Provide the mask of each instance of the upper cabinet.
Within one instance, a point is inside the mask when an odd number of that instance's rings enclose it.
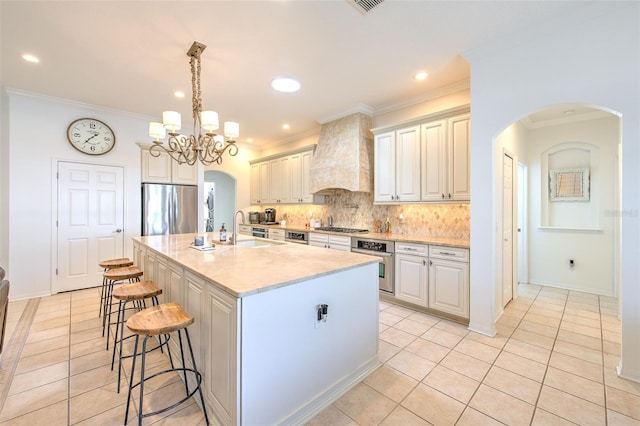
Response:
[[[297,204],[310,203],[320,204],[324,202],[324,196],[315,195],[310,192],[310,171],[313,154],[313,148],[307,148],[294,153],[270,157],[269,159],[259,160],[251,164],[251,171],[250,194],[251,204]]]
[[[269,190],[270,182],[269,183],[270,176],[269,172],[270,168],[268,161],[251,164],[250,173],[250,200],[251,204],[268,204],[270,201],[270,194]]]
[[[407,128],[376,135],[374,139],[374,171],[375,175],[374,184],[374,201],[391,203],[420,201],[420,126],[412,126]]]
[[[149,146],[140,146],[141,150],[141,181],[144,183],[162,183],[175,184],[198,185],[198,165],[179,164],[166,153],[161,151],[158,157],[151,155]]]
[[[374,170],[375,174],[374,193],[374,202],[378,204],[396,204],[410,202],[470,201],[469,177],[470,155],[470,115],[465,113],[453,115],[439,114],[437,119],[423,119],[410,126],[393,129],[374,129]]]

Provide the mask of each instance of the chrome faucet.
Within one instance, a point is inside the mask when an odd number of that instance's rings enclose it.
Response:
[[[240,213],[242,218],[242,224],[245,224],[245,216],[243,210],[239,210],[235,212],[233,219],[233,232],[231,237],[231,241],[233,245],[235,245],[237,241],[237,217],[238,213]]]

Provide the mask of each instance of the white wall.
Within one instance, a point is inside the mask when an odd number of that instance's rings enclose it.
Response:
[[[149,143],[148,124],[151,118],[114,110],[57,99],[48,98],[9,90],[8,94],[3,92],[3,100],[7,105],[3,110],[2,151],[0,172],[3,206],[0,227],[1,244],[0,253],[0,265],[6,266],[8,277],[11,281],[11,296],[13,300],[42,296],[51,294],[52,275],[55,271],[54,252],[56,245],[53,223],[55,198],[53,175],[57,161],[72,161],[97,164],[122,166],[125,171],[125,205],[124,242],[125,256],[132,256],[131,237],[140,235],[140,150],[136,143]],[[82,154],[73,148],[66,139],[67,126],[74,120],[81,117],[94,117],[107,123],[116,133],[116,144],[113,150],[107,154],[95,157]],[[237,157],[225,157],[223,165],[210,168],[224,171],[237,179],[237,207],[249,209],[249,160],[254,154],[254,150],[241,146]]]
[[[613,117],[534,129],[528,133],[527,141],[529,164],[529,259],[530,283],[539,284],[612,296],[616,295],[614,276],[614,247],[616,219],[611,213],[616,210],[616,159],[619,136],[619,118]],[[548,173],[543,163],[549,151],[559,146],[575,146],[579,142],[591,150],[591,157],[579,165],[590,167],[590,200],[577,202],[548,202]],[[580,160],[572,151],[567,153],[570,157],[568,167]],[[569,268],[569,259],[575,260],[575,268]]]
[[[495,334],[495,321],[499,312],[499,274],[496,253],[500,240],[496,227],[499,210],[499,198],[496,193],[496,137],[511,123],[549,105],[576,102],[597,106],[619,112],[622,116],[622,232],[621,245],[622,355],[620,375],[640,381],[640,337],[637,332],[640,327],[640,288],[637,284],[640,274],[640,225],[637,213],[640,207],[640,168],[639,131],[640,101],[639,21],[640,3],[597,2],[584,5],[580,12],[548,22],[542,27],[491,43],[464,56],[471,62],[472,137],[471,148],[471,196],[474,201],[471,211],[471,329],[491,335]]]

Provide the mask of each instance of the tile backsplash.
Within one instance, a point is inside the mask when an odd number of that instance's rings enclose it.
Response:
[[[374,221],[379,220],[384,224],[387,216],[390,220],[392,233],[418,235],[422,236],[451,238],[468,240],[470,236],[470,204],[466,203],[453,204],[430,204],[373,205],[373,194],[340,190],[336,190],[334,195],[327,195],[325,205],[296,205],[252,206],[252,210],[258,210],[262,211],[267,207],[274,207],[277,212],[277,220],[285,219],[288,225],[304,227],[310,219],[321,220],[324,227],[327,223],[327,216],[333,216],[333,226],[355,228],[364,228],[374,231]],[[402,213],[403,219],[399,219]]]

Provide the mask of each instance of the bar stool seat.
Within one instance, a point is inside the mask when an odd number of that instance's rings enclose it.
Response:
[[[127,403],[124,423],[127,423],[132,391],[136,386],[140,387],[139,394],[138,424],[141,426],[143,418],[164,412],[174,408],[186,401],[198,391],[200,398],[206,423],[209,426],[209,421],[201,387],[202,381],[202,375],[197,369],[190,339],[187,327],[195,322],[194,318],[184,311],[179,303],[171,302],[148,308],[134,314],[127,321],[127,326],[135,335],[135,345],[131,370]],[[183,372],[186,396],[172,405],[147,413],[143,413],[144,383],[158,376],[173,372]],[[175,368],[172,363],[172,368],[158,372],[145,378],[145,364],[146,346],[148,339],[166,333],[177,332],[182,364],[182,368]],[[136,383],[133,382],[140,335],[144,336],[141,351],[140,381]],[[182,331],[185,334],[190,355],[192,368],[187,368],[184,357],[184,350],[182,340]],[[196,383],[194,389],[190,391],[187,377],[187,373],[195,375]]]
[[[130,302],[134,303],[133,309],[140,311],[146,307],[146,300],[151,299],[154,306],[159,304],[157,295],[162,294],[162,290],[152,281],[147,280],[133,283],[119,285],[114,288],[112,292],[112,297],[118,300],[118,310],[112,355],[111,369],[114,370],[116,347],[119,346],[119,354],[117,393],[119,393],[122,364],[122,360],[133,355],[127,355],[123,356],[123,348],[125,339],[124,334],[125,316],[127,309],[126,305]],[[158,347],[162,350],[162,346],[168,342],[169,337],[167,333],[164,344],[161,339]],[[133,336],[126,336],[128,338]]]
[[[115,259],[111,259],[100,261],[99,265],[105,272],[111,269],[122,267],[131,266],[133,265],[133,261],[128,258],[117,258]],[[99,313],[99,318],[104,312],[104,304],[107,297],[107,280],[103,275]]]
[[[143,274],[143,271],[136,266],[129,266],[125,267],[121,267],[110,269],[104,272],[103,276],[106,281],[106,287],[105,302],[103,306],[103,337],[105,333],[105,329],[109,328],[111,324],[112,304],[112,294],[115,283],[123,281],[135,282],[139,282],[140,278]],[[109,337],[107,332],[107,351],[109,347]]]

